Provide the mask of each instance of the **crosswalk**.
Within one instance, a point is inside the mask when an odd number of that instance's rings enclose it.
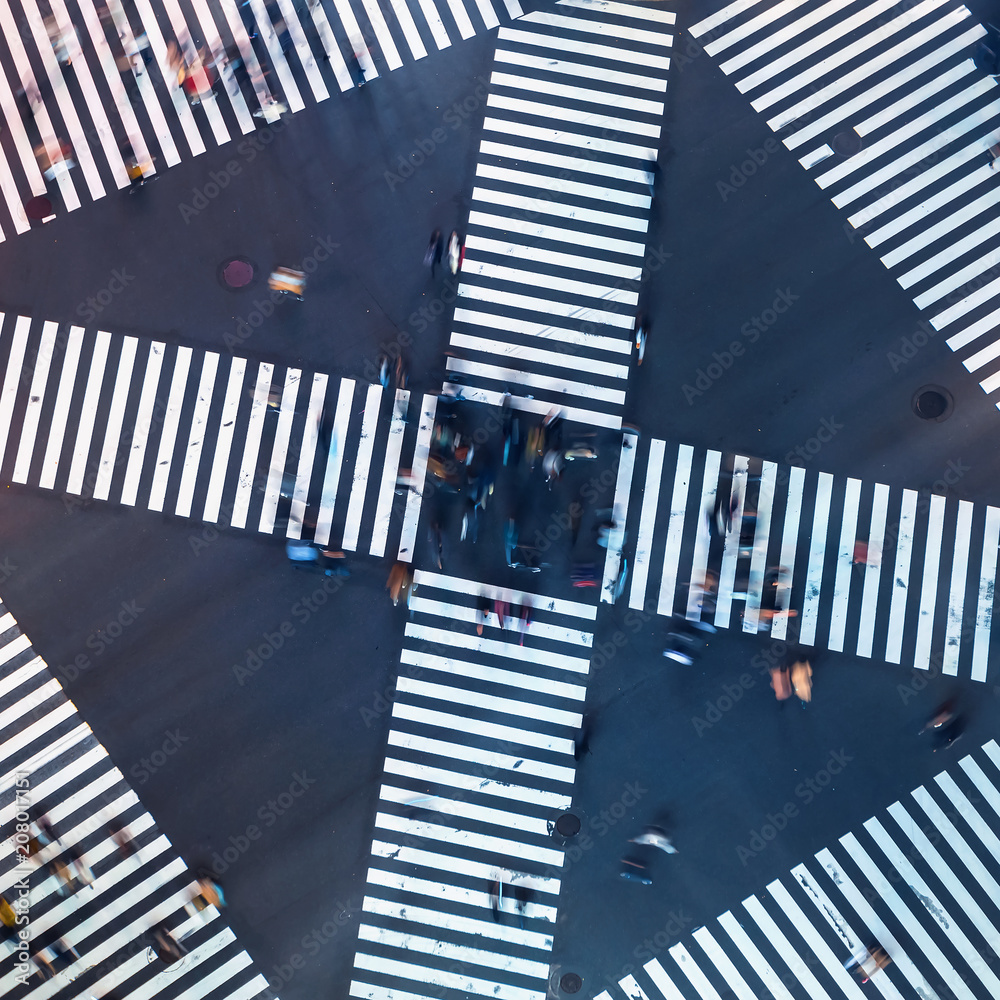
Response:
[[[66,954],[51,966],[55,976],[44,981],[33,958],[8,943],[0,945],[0,994],[25,1000],[47,1000],[58,995],[84,998],[127,995],[134,1000],[159,996],[245,1000],[274,995],[215,907],[185,909],[198,889],[196,880],[98,741],[5,607],[0,606],[0,821],[6,837],[0,846],[0,893],[27,921],[31,953],[53,960],[52,945],[59,942]],[[189,953],[167,968],[142,941],[148,930],[164,920]],[[45,811],[58,838],[28,861],[19,852],[21,825]],[[48,870],[49,861],[71,861],[75,855],[79,872],[93,881],[64,897],[59,878]],[[120,830],[131,839],[132,853],[125,857],[113,835]]]
[[[400,559],[411,560],[438,397],[410,398],[410,390],[385,388],[238,357],[0,313],[0,366],[5,367],[0,397],[0,480],[60,492],[69,511],[90,500],[137,506],[215,525],[307,539],[381,557],[398,545]],[[401,471],[409,486],[396,492]]]
[[[351,65],[355,52],[366,81],[522,15],[518,0],[397,0],[384,7],[370,0],[305,0],[228,0],[218,5],[202,0],[133,0],[50,0],[51,13],[44,18],[33,0],[0,4],[1,63],[0,102],[4,125],[0,145],[0,241],[31,226],[26,204],[49,196],[45,211],[73,210],[130,185],[128,163],[132,154],[145,177],[256,130],[259,116],[273,122],[283,106],[293,113],[361,83]],[[177,46],[195,76],[200,65],[215,63],[216,93],[192,106],[178,83],[178,64],[170,46]]]
[[[984,1000],[1000,995],[996,956],[1000,951],[1000,822],[1000,747],[992,740],[862,825],[767,887],[767,892],[742,900],[742,909],[726,912],[632,974],[594,1000],[716,1000],[725,995],[747,1000],[765,996],[786,1000],[862,1000],[872,988],[888,1000],[919,996],[925,1000]],[[863,987],[858,976],[846,970],[843,964],[876,943],[892,960]]]
[[[580,730],[596,607],[418,570],[401,654],[350,996],[374,1000],[421,996],[490,996],[506,1000],[545,1000],[564,852],[552,834],[556,822],[571,805],[575,771],[574,740]],[[525,626],[521,612],[530,607],[530,622]],[[479,610],[484,598],[491,610]]]
[[[658,3],[563,0],[548,11],[532,13],[500,31],[491,78],[450,343],[454,353],[447,361],[448,376],[467,398],[497,404],[508,391],[515,406],[542,415],[558,404],[570,419],[612,428],[620,427],[628,375],[639,283],[646,256],[652,170],[659,144],[675,13]]]
[[[1000,93],[995,79],[976,66],[976,46],[983,41],[995,52],[1000,46],[957,0],[928,0],[900,5],[890,0],[809,0],[765,5],[737,0],[689,29],[773,129],[838,208],[849,212],[846,229],[863,236],[924,316],[916,331],[901,341],[888,357],[896,370],[939,333],[1000,407],[1000,276],[1000,233],[993,220],[1000,197],[1000,183],[990,150],[1000,144]]]
[[[655,439],[641,441],[628,433],[623,446],[616,497],[617,517],[626,527],[626,552],[635,556],[627,591],[630,607],[709,620],[717,627],[767,632],[773,637],[980,681],[987,681],[1000,526],[1000,508],[828,473]],[[712,529],[716,511],[731,511],[731,526],[722,533]],[[713,596],[705,593],[705,580],[712,581]]]

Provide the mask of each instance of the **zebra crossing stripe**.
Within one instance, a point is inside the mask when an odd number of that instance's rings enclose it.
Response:
[[[766,988],[775,1000],[794,1000],[787,988],[735,917],[729,910],[718,918],[720,924],[740,951],[749,961],[756,974],[760,977]]]
[[[386,450],[386,454],[375,516],[375,524],[369,554],[380,558],[384,555],[387,543],[393,500],[398,473],[409,398],[409,390],[399,389],[396,394]]]
[[[754,544],[749,572],[747,598],[743,624],[743,632],[758,632],[760,622],[760,611],[762,602],[773,501],[777,472],[777,463],[765,461],[762,466],[760,481],[760,491],[757,505]]]
[[[286,532],[286,538],[300,539],[307,505],[309,483],[319,441],[319,429],[323,416],[323,410],[328,381],[328,377],[322,373],[314,373],[307,409],[304,436],[300,449],[295,478],[295,483]]]
[[[649,558],[659,494],[657,488],[662,471],[665,443],[661,440],[655,439],[650,442],[646,479],[636,545],[635,557],[629,601],[629,608],[644,608],[645,596],[649,567]]]
[[[240,399],[246,368],[246,360],[234,356],[230,362],[229,376],[223,406],[220,431],[217,438],[205,503],[203,519],[210,523],[217,523],[220,519],[220,512],[223,490],[231,451]]]
[[[815,645],[823,570],[827,541],[827,532],[833,489],[833,475],[826,473],[819,473],[816,498],[814,508],[804,595],[801,615],[800,642],[805,646]]]
[[[422,495],[424,486],[437,405],[437,398],[426,393],[423,398],[421,417],[418,430],[411,474],[411,488],[407,498],[398,554],[398,561],[412,562]]]
[[[678,570],[681,551],[681,543],[690,484],[694,449],[688,445],[679,445],[665,546],[663,565],[657,607],[657,612],[662,615],[673,615]],[[697,583],[692,576],[692,584]],[[640,601],[640,606],[644,606],[644,601]]]
[[[142,463],[153,419],[152,415],[155,402],[155,395],[161,372],[165,344],[154,342],[149,345],[139,403],[132,438],[120,502],[128,506],[134,506],[142,467]],[[164,424],[164,439],[167,435],[166,423]]]
[[[165,503],[165,496],[176,442],[193,351],[186,347],[177,347],[167,402],[147,505],[148,509],[162,511]],[[133,486],[123,488],[122,502],[135,505],[149,428],[152,422],[152,402],[148,415],[137,424],[137,431],[142,427],[147,428],[141,440],[136,439],[131,457],[135,458],[136,472]]]
[[[51,359],[54,353],[57,323],[48,322],[43,325],[43,331],[30,386],[27,406],[22,422],[21,438],[12,475],[12,482],[23,483],[27,481],[28,469],[37,433],[39,420],[46,387]]]
[[[341,384],[330,443],[319,512],[314,537],[318,544],[325,545],[329,542],[335,505],[338,493],[338,485],[345,450],[355,384],[354,380],[344,379]]]
[[[382,389],[380,385],[374,384],[369,386],[366,399],[358,453],[356,461],[354,478],[348,503],[347,524],[341,546],[347,551],[354,551],[357,547],[361,516],[364,505],[379,416]]]
[[[691,571],[691,583],[688,589],[686,616],[687,620],[701,620],[702,586],[707,577],[711,528],[705,512],[714,511],[719,482],[722,455],[720,451],[711,450],[706,453],[700,504],[697,510],[697,522],[694,552]]]
[[[883,484],[875,484],[872,511],[868,539],[868,551],[876,556],[865,563],[862,597],[861,615],[856,655],[868,658],[872,656],[878,596],[883,560],[885,537],[885,529],[888,511],[889,487]]]
[[[232,526],[242,528],[246,526],[255,473],[273,376],[273,365],[262,361],[258,367],[249,417],[249,422],[245,430],[243,453],[238,475],[236,490],[230,522]]]
[[[831,611],[830,631],[828,641],[829,649],[843,651],[844,645],[850,587],[853,574],[855,551],[855,541],[858,537],[857,528],[858,511],[861,492],[861,481],[850,477],[845,485],[844,500],[844,510],[842,522]]]
[[[732,528],[726,532],[722,561],[719,572],[718,592],[714,622],[717,627],[728,627],[730,622],[737,564],[740,550],[748,468],[748,459],[738,455],[734,460],[733,477],[729,499],[730,509],[735,500],[735,510],[732,514]]]
[[[258,530],[264,533],[273,533],[282,486],[285,465],[302,373],[299,369],[287,368],[280,403],[263,503]]]
[[[110,405],[110,410],[93,490],[94,499],[108,500],[113,473],[115,468],[126,408],[125,404],[131,388],[132,377],[138,346],[138,338],[128,336],[123,339]]]
[[[206,352],[203,359],[202,368],[188,442],[185,452],[175,509],[175,514],[182,517],[190,516],[195,486],[205,439],[205,432],[215,388],[220,356],[214,352]]]

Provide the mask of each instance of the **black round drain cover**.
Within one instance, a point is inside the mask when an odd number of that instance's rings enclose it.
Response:
[[[576,973],[569,972],[561,976],[560,983],[560,987],[563,992],[568,993],[576,993],[582,988],[583,982],[582,978]]]
[[[948,390],[940,386],[928,385],[920,388],[914,393],[911,404],[915,414],[922,419],[927,420],[942,421],[952,414],[954,403],[953,398]]]
[[[581,821],[577,816],[571,813],[564,813],[556,820],[555,827],[556,831],[562,836],[569,837],[575,836],[581,830]]]
[[[862,141],[860,136],[852,129],[840,133],[835,136],[831,142],[831,146],[837,154],[847,157],[854,155],[860,151],[862,147]]]

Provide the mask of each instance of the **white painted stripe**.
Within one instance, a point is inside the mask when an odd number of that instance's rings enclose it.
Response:
[[[646,477],[636,545],[629,602],[629,607],[639,609],[644,608],[654,528],[659,496],[659,489],[666,443],[661,439],[652,439],[648,450]]]
[[[153,413],[162,365],[163,355],[166,345],[161,342],[151,342],[134,425],[130,452],[122,487],[121,504],[134,506],[151,427],[154,419]]]
[[[412,56],[416,60],[426,56],[427,52],[418,32],[412,16],[404,0],[392,0],[392,8],[401,29]],[[498,23],[494,15],[488,27],[494,27]]]
[[[409,399],[409,390],[399,389],[396,394],[387,442],[382,477],[374,520],[372,539],[369,554],[381,558],[385,554],[394,498]]]
[[[45,704],[62,693],[62,687],[58,681],[50,677],[49,680],[37,687],[4,710],[0,711],[0,730],[6,729],[12,725],[19,719],[30,714],[37,717]]]
[[[690,34],[696,37],[711,31],[741,14],[762,0],[737,0],[712,15],[687,28]]]
[[[975,1000],[975,996],[969,988],[964,979],[951,964],[911,910],[884,876],[853,834],[846,834],[840,841],[859,868],[911,937],[921,955],[929,959],[933,967],[960,1000]],[[908,882],[909,887],[916,895],[924,894],[920,901],[926,909],[940,921],[947,918],[930,890],[913,868],[898,851],[894,854],[903,866],[899,871],[914,880]],[[945,923],[953,942],[962,933],[956,925]],[[865,823],[865,827],[874,836],[872,820]]]
[[[596,620],[597,610],[595,606],[539,594],[495,586],[468,579],[449,576],[439,573],[420,570],[415,570],[414,581],[420,587],[430,587],[467,595],[479,592],[492,599],[499,599],[515,605],[530,605],[536,611],[545,611],[582,618],[589,621]]]
[[[479,162],[476,171],[477,177],[527,188],[538,193],[544,192],[546,202],[550,202],[554,196],[576,199],[588,199],[648,212],[651,201],[651,196],[609,186],[567,180],[533,172],[523,169],[515,169]],[[643,231],[649,220],[641,220],[643,224],[631,223],[626,227]],[[467,270],[470,249],[466,243],[467,255],[463,270]]]
[[[366,896],[363,905],[363,910],[372,913],[424,927],[440,927],[453,932],[478,938],[494,939],[526,947],[531,947],[548,951],[551,947],[551,937],[510,926],[416,906],[409,903],[403,903]]]
[[[0,697],[6,697],[13,691],[37,677],[40,672],[48,670],[47,666],[40,656],[36,656],[31,660],[0,679]],[[26,636],[19,635],[20,643],[13,642],[3,649],[5,654],[12,647],[16,647],[9,655],[5,655],[3,662],[6,662],[19,652],[30,647]],[[4,616],[2,627],[4,633],[17,625],[12,615],[8,614]],[[12,804],[0,809],[0,822],[6,823],[10,821],[11,817],[4,814],[7,809],[17,812],[16,805]]]
[[[654,116],[662,116],[664,108],[663,102],[632,97],[622,98],[607,91],[560,83],[551,80],[493,71],[490,78],[490,86],[510,89],[535,94],[542,94],[556,98],[563,98],[604,107],[610,106],[623,108],[634,114],[646,114]]]
[[[911,23],[944,4],[948,0],[924,0],[902,15],[881,24],[879,30],[860,36],[857,40],[834,51],[820,61],[816,62],[751,103],[755,111],[762,111],[798,91],[806,88],[812,82],[855,58],[870,48],[884,42],[897,32],[909,27]],[[769,73],[758,80],[755,73],[736,84],[737,88],[743,94],[774,74]],[[783,71],[782,61],[778,60],[771,66],[777,66],[775,72]]]
[[[447,371],[504,383],[512,383],[549,392],[559,397],[576,395],[588,399],[602,401],[614,406],[623,406],[625,401],[625,391],[543,374],[479,362],[467,361],[461,358],[449,357],[446,364]]]
[[[1000,309],[996,309],[956,335],[949,338],[946,342],[950,349],[958,350],[972,340],[987,332],[992,332],[996,327],[1000,314]],[[987,363],[995,359],[998,353],[996,340],[986,348],[963,360],[963,366],[970,371],[975,371]]]
[[[486,156],[493,156],[518,163],[533,163],[558,168],[569,177],[575,175],[600,177],[612,181],[642,185],[648,193],[648,170],[644,168],[630,167],[599,159],[591,160],[518,145],[509,145],[488,139],[482,139],[480,146],[480,159]]]
[[[76,714],[76,707],[69,700],[59,705],[36,722],[7,738],[0,746],[0,762],[10,761],[24,748],[45,734],[49,733],[63,722]]]
[[[475,774],[471,775],[418,763],[403,761],[387,757],[384,766],[385,772],[406,777],[425,784],[443,785],[481,794],[523,802],[549,809],[562,810],[570,808],[573,796],[566,794],[559,794],[502,781],[497,781]]]
[[[569,126],[582,126],[618,134],[625,133],[644,137],[654,142],[658,140],[661,129],[659,124],[645,122],[632,118],[608,114],[600,114],[593,110],[541,102],[535,95],[528,99],[492,92],[487,97],[487,107],[503,112],[543,118]],[[554,182],[555,178],[549,178],[549,184]],[[515,121],[508,123],[513,126]]]
[[[552,52],[544,54],[526,53],[498,48],[494,54],[495,63],[508,63],[561,76],[580,77],[593,82],[594,70],[591,64],[556,58]],[[665,92],[667,83],[666,78],[655,78],[643,74],[626,72],[618,70],[606,70],[602,68],[601,79],[608,84],[660,92]]]
[[[491,629],[508,628],[501,624],[495,612],[491,611],[484,614],[470,605],[459,605],[429,599],[411,592],[408,605],[411,615],[422,614],[434,615],[452,622],[464,622],[470,624],[483,624]],[[532,638],[573,644],[590,648],[593,638],[591,633],[576,628],[568,628],[542,621],[531,620],[530,633]],[[517,618],[516,612],[508,612],[507,620]],[[479,590],[480,596],[488,596],[486,588]],[[527,606],[530,610],[534,610],[529,598]]]
[[[932,495],[930,501],[920,600],[918,615],[913,665],[915,669],[929,669],[939,569],[946,502],[944,496]]]
[[[794,1000],[781,980],[735,917],[730,911],[726,911],[717,920],[769,991],[774,1000]]]
[[[971,501],[960,500],[956,524],[951,578],[945,632],[945,642],[941,670],[944,675],[957,676],[963,628],[965,594],[967,579],[974,505]]]
[[[769,461],[763,461],[757,503],[754,542],[750,563],[747,596],[743,622],[743,631],[755,633],[759,630],[760,609],[763,601],[764,580],[766,573],[773,503],[777,474],[777,464]]]
[[[894,571],[887,638],[886,655],[887,662],[900,663],[913,544],[917,498],[917,491],[904,489],[901,502],[900,517],[897,528],[896,557]]]
[[[527,336],[569,344],[589,350],[601,350],[629,356],[632,351],[632,338],[603,336],[575,331],[547,324],[542,324],[496,314],[484,313],[460,306],[455,309],[454,323],[466,323],[501,332],[517,333]]]
[[[558,367],[571,368],[575,371],[612,378],[627,379],[629,374],[629,366],[587,358],[582,355],[547,350],[513,343],[509,343],[458,333],[452,333],[450,342],[452,346],[471,351],[497,355],[507,360],[519,360]]]
[[[644,969],[666,1000],[685,1000],[684,996],[675,985],[657,960],[653,959],[645,965]]]
[[[413,562],[416,535],[426,474],[427,461],[429,456],[431,436],[433,432],[437,402],[437,397],[426,393],[423,398],[420,422],[418,429],[411,469],[411,490],[408,495],[399,542],[398,561]]]
[[[726,32],[718,34],[704,44],[704,52],[714,58],[735,44],[743,41],[779,19],[794,11],[798,4],[793,0],[783,0],[753,17],[744,20]],[[781,42],[815,24],[816,14],[812,13],[792,22],[790,27],[780,31],[773,31],[765,35],[766,40],[774,37]],[[720,66],[728,76],[734,70],[725,68],[727,64],[723,62]],[[820,6],[820,11],[824,11],[828,4]]]
[[[480,254],[485,252],[516,259],[518,263],[542,263],[557,267],[577,269],[594,275],[600,274],[635,282],[641,277],[642,264],[620,264],[598,258],[565,253],[546,248],[528,246],[524,244],[492,239],[473,233],[466,238],[466,262],[463,269],[472,261],[480,259]],[[622,199],[630,196],[622,192]],[[608,193],[617,197],[617,191]]]
[[[901,287],[906,288],[926,279],[952,262],[996,235],[996,228],[988,222],[961,239],[950,244],[927,260],[898,277],[897,280]],[[882,258],[883,264],[891,255]],[[906,258],[897,256],[898,261]],[[941,230],[942,234],[949,230]]]
[[[483,851],[546,864],[558,869],[562,867],[564,860],[563,851],[555,849],[540,847],[507,838],[475,833],[440,824],[412,820],[378,811],[375,818],[376,829],[392,831],[408,837],[442,841],[450,846]]]
[[[582,713],[562,710],[543,705],[483,693],[470,688],[459,687],[426,681],[410,677],[398,677],[396,685],[397,692],[454,704],[460,709],[473,708],[572,728],[578,728],[582,721]]]
[[[715,627],[730,628],[730,623],[737,565],[741,543],[742,528],[748,468],[748,458],[735,455],[732,478],[728,480],[730,491],[726,501],[731,504],[732,498],[736,498],[736,509],[732,517],[732,524],[724,539],[723,554],[719,572],[719,579],[714,620]]]
[[[523,646],[519,642],[496,640],[414,622],[407,622],[404,633],[406,637],[420,639],[456,649],[465,649],[510,658],[518,661],[539,664],[581,674],[589,673],[589,663],[587,659],[562,653]]]
[[[33,152],[32,143],[27,134],[18,108],[5,75],[0,73],[0,101],[10,136],[17,154],[21,170],[20,174],[27,183],[32,196],[42,195],[46,192],[47,186]],[[31,227],[22,209],[22,197],[15,186],[12,190],[13,181],[7,159],[4,157],[4,175],[3,190],[15,227],[20,234]],[[14,162],[11,156],[10,165]]]
[[[467,255],[463,267],[463,277],[479,276],[495,281],[506,281],[528,286],[538,291],[554,292],[561,294],[582,296],[599,299],[605,302],[617,302],[635,305],[639,298],[635,290],[617,286],[573,279],[559,275],[545,274],[532,270],[485,261],[476,254],[471,258]]]
[[[302,110],[305,105],[290,69],[285,59],[263,0],[249,0],[256,24],[258,36],[264,45],[279,81],[280,87],[290,111],[296,113]]]
[[[527,396],[505,396],[503,392],[474,387],[445,383],[444,391],[455,393],[462,392],[462,398],[468,401],[485,403],[498,407],[504,405],[504,400],[508,399],[511,406],[543,417],[552,410],[554,402]],[[556,402],[563,417],[569,421],[609,428],[613,430],[620,430],[622,425],[622,417],[565,405],[561,400]]]
[[[458,903],[486,911],[491,906],[489,893],[458,886],[444,879],[451,879],[451,872],[441,880],[432,881],[370,867],[367,874],[368,885],[392,889],[412,895],[416,894],[430,897],[440,902]],[[496,936],[520,942],[529,947],[551,948],[552,934],[530,932],[504,924],[495,924]],[[553,923],[556,915],[555,907],[529,902],[526,906],[526,915]]]
[[[460,760],[511,772],[516,776],[530,775],[544,780],[572,786],[575,778],[575,771],[573,767],[535,761],[523,755],[511,756],[494,750],[443,741],[392,730],[386,739],[389,745],[441,757],[447,761]]]
[[[207,489],[203,520],[213,524],[220,520],[220,510],[222,497],[242,391],[246,367],[246,358],[232,357],[229,376],[221,415],[210,477]]]
[[[226,93],[242,133],[247,134],[255,129],[255,123],[246,103],[230,62],[225,53],[225,46],[206,0],[191,0],[191,5],[202,31],[202,35],[210,52],[220,54],[222,59],[219,69],[220,77],[224,84]],[[214,100],[210,98],[208,103],[215,104]]]
[[[983,552],[980,576],[971,675],[972,680],[985,681],[987,674],[990,635],[992,623],[998,548],[1000,541],[1000,509],[987,505],[984,528]]]
[[[720,451],[710,449],[706,454],[700,505],[697,509],[697,525],[688,592],[686,615],[687,620],[701,620],[702,586],[706,577],[711,539],[711,528],[709,519],[712,515],[719,486],[719,478],[722,456]],[[675,480],[675,493],[677,485]]]
[[[30,641],[26,635],[22,634],[4,644],[0,649],[0,665],[7,663],[16,656],[25,651],[31,648]],[[22,667],[17,670],[27,669]]]
[[[500,29],[499,43],[513,42],[520,44],[538,46],[550,52],[555,51],[565,54],[581,56],[590,60],[599,59],[633,66],[646,67],[651,71],[666,73],[670,65],[670,57],[651,53],[623,45],[607,45],[583,41],[569,36],[550,35],[526,31],[522,29],[507,26]],[[617,27],[613,37],[618,38]]]
[[[573,740],[533,732],[520,727],[505,726],[450,713],[421,708],[401,702],[394,702],[392,714],[394,719],[402,719],[428,726],[464,733],[486,739],[508,742],[549,752],[572,756],[574,752]]]
[[[594,157],[615,156],[628,157],[648,162],[656,158],[657,152],[651,140],[646,144],[593,137],[581,132],[549,126],[537,126],[522,122],[514,122],[488,116],[483,123],[483,130],[513,137],[521,141],[542,142],[568,146],[577,149],[585,149]]]
[[[889,496],[889,486],[882,484],[875,484],[868,542],[868,552],[875,558],[870,558],[865,566],[862,599],[858,632],[857,655],[868,658],[872,656],[875,626],[878,608],[878,596],[884,553],[885,533]]]
[[[817,853],[816,857],[852,907],[866,925],[869,932],[894,959],[894,964],[910,983],[918,995],[933,1000],[939,1000],[938,996],[910,959],[905,948],[896,938],[868,903],[867,899],[858,889],[834,859],[829,851],[825,849]]]
[[[188,518],[192,506],[194,489],[204,443],[206,425],[211,405],[218,366],[219,356],[216,352],[208,352],[204,355],[198,390],[193,413],[188,442],[185,450],[175,512],[179,516]]]
[[[319,429],[323,419],[325,398],[328,378],[326,374],[314,373],[300,448],[295,483],[286,533],[287,538],[300,539],[307,506],[309,489],[319,438]]]
[[[255,95],[261,108],[267,108],[274,100],[266,85],[264,75],[241,18],[237,4],[220,4],[231,34],[236,42],[240,56],[248,73]],[[335,49],[335,57],[343,62],[339,47]],[[337,74],[338,67],[331,56],[331,64]],[[320,33],[326,45],[326,37],[321,29]],[[317,17],[316,11],[313,7],[313,18]]]
[[[864,1000],[864,994],[853,975],[844,969],[840,958],[833,955],[832,951],[785,887],[776,880],[768,885],[768,890],[836,982],[848,1000]],[[839,953],[844,946],[850,954],[857,954],[866,943],[860,940],[820,885],[804,865],[798,865],[791,872],[806,896],[836,934]],[[902,1000],[891,988],[887,994],[887,1000]]]
[[[734,995],[740,1000],[757,1000],[756,995],[705,926],[692,933],[694,938],[702,948],[708,958],[719,971]]]
[[[165,501],[165,493],[171,469],[192,355],[191,347],[178,347],[174,366],[160,441],[147,505],[150,510],[162,511]]]
[[[635,979],[634,976],[628,975],[619,982],[619,987],[624,990],[629,1000],[649,1000],[648,996]]]
[[[280,13],[293,44],[315,100],[321,102],[329,98],[329,93],[298,17],[295,5],[288,0],[277,0]]]
[[[843,513],[832,602],[828,646],[832,650],[843,651],[851,582],[853,575],[854,552],[857,535],[857,527],[862,481],[849,477],[845,486]]]
[[[347,67],[344,58],[323,7],[319,0],[307,0],[307,6],[336,80],[341,92],[354,88],[355,84]],[[359,38],[360,30],[352,31],[350,25],[344,22],[348,39]],[[372,59],[365,59],[369,66],[363,66],[367,75]],[[350,5],[344,4],[347,10],[350,11]],[[377,77],[377,72],[373,72],[372,78]],[[353,22],[353,13],[350,18]]]
[[[379,424],[379,415],[382,393],[382,385],[374,384],[368,387],[364,409],[364,416],[354,464],[352,487],[349,500],[341,546],[348,551],[355,551],[357,547],[367,489],[373,451]]]
[[[563,8],[578,8],[589,11],[599,9],[602,13],[619,18],[647,20],[661,24],[673,25],[676,21],[676,14],[659,6],[653,7],[644,7],[635,5],[631,3],[618,3],[611,0],[561,0],[559,6]]]
[[[994,950],[1000,947],[1000,933],[949,866],[924,832],[898,801],[887,808],[889,813],[913,844],[918,854],[958,903],[961,912],[971,918],[977,930]],[[992,900],[999,898],[994,892],[1000,892],[1000,886],[984,871],[988,880],[980,883]],[[989,881],[993,884],[994,894],[990,894]]]
[[[38,349],[35,355],[31,382],[25,412],[22,419],[22,430],[18,449],[12,474],[12,481],[16,483],[26,483],[37,436],[37,432],[51,361],[55,348],[58,324],[51,321],[44,322]]]
[[[19,316],[16,321],[2,389],[0,393],[0,466],[5,455],[16,398],[23,370],[24,358],[31,321],[28,317]],[[0,326],[4,321],[7,315],[0,312]]]
[[[940,45],[923,58],[906,64],[901,70],[865,89],[850,100],[840,105],[824,115],[811,120],[798,131],[783,141],[787,148],[793,149],[812,138],[825,134],[842,122],[854,121],[861,110],[882,100],[942,62],[972,45],[981,32],[981,28]],[[864,79],[874,68],[875,59],[840,78],[824,90],[826,100],[844,93],[854,85],[850,78]],[[914,37],[910,36],[890,51],[877,55],[877,68],[883,69],[894,61],[896,55],[909,54],[914,49]],[[972,61],[968,60],[948,70],[957,78],[972,70]],[[775,119],[768,120],[768,126],[777,131],[784,125],[776,123],[784,116],[780,115]]]
[[[360,0],[368,16],[369,22],[373,30],[379,47],[389,69],[394,70],[402,66],[402,61],[399,55],[379,6],[376,0]]]
[[[381,957],[372,956],[359,952],[355,956],[355,969],[369,970],[409,981],[429,984],[425,988],[433,995],[440,995],[440,991],[430,988],[452,989],[467,995],[477,995],[494,997],[498,1000],[545,1000],[545,990],[532,990],[498,983],[492,980],[475,977],[462,972],[451,972]],[[406,1000],[397,990],[393,990],[384,1000]]]
[[[492,825],[506,831],[514,831],[543,838],[549,836],[545,819],[471,803],[463,797],[453,798],[446,794],[427,795],[424,790],[410,790],[383,784],[379,792],[380,801],[404,806],[418,814],[435,813],[441,818],[435,822],[443,822],[445,818],[458,817],[480,823]]]
[[[600,10],[606,17],[593,19],[574,16],[565,16],[553,10],[536,10],[524,21],[533,25],[544,25],[558,29],[557,37],[564,31],[588,32],[605,36],[609,35],[609,21],[607,9],[601,6]],[[672,45],[672,33],[660,30],[650,30],[632,27],[616,21],[613,26],[613,36],[617,39],[623,39],[641,44],[668,47]],[[560,4],[557,10],[564,10]]]
[[[932,317],[930,323],[938,330],[942,329],[984,303],[1000,294],[1000,277],[983,286],[951,307]]]
[[[672,615],[673,611],[687,502],[690,486],[693,455],[693,446],[683,444],[678,446],[669,518],[666,536],[657,607],[657,613],[661,615]]]
[[[351,409],[356,382],[352,379],[341,379],[323,484],[320,504],[314,536],[314,540],[321,545],[327,545],[331,535],[333,515],[338,494],[338,487],[351,415]]]
[[[72,326],[68,335],[54,408],[50,419],[48,436],[38,486],[48,489],[53,489],[64,440],[81,352],[84,332],[82,327]]]
[[[798,160],[801,166],[807,170],[826,160],[834,155],[834,149],[826,143]]]
[[[451,42],[444,27],[441,17],[434,0],[418,0],[419,6],[438,50],[442,50],[450,46]]]
[[[618,545],[608,541],[601,592],[601,602],[614,604],[615,600],[615,592],[622,565],[622,546],[624,542],[624,532],[627,521],[628,505],[639,435],[627,431],[623,436],[620,456],[618,463],[616,488],[614,496],[612,516],[617,531],[621,532]]]
[[[101,457],[93,490],[94,499],[107,500],[116,464],[126,404],[131,384],[131,378],[139,339],[127,335],[123,340],[115,384],[111,400]]]
[[[833,476],[828,473],[819,473],[813,519],[810,538],[810,546],[804,592],[799,642],[807,646],[814,645],[818,620],[819,603],[826,548],[828,525],[833,486]]]
[[[957,810],[959,814],[973,831],[995,860],[1000,861],[1000,839],[987,822],[982,817],[949,774],[943,772],[935,776],[935,781],[948,797]]]
[[[259,364],[248,424],[245,431],[244,449],[233,501],[230,527],[245,528],[256,475],[258,457],[265,418],[268,407],[268,396],[271,385],[274,365],[263,362]]]
[[[275,430],[272,450],[258,530],[269,534],[273,532],[284,478],[289,443],[296,410],[296,406],[302,373],[300,369],[288,368],[286,372]]]

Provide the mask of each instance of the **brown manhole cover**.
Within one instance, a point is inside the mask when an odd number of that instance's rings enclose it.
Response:
[[[943,421],[951,415],[954,407],[954,401],[950,392],[942,386],[928,385],[922,387],[915,392],[911,402],[912,409],[917,416],[924,420]]]
[[[252,282],[255,272],[255,266],[249,259],[242,257],[234,257],[226,260],[219,266],[218,277],[220,284],[231,290],[237,290],[245,287]]]
[[[53,214],[53,207],[51,202],[46,196],[36,196],[25,203],[24,209],[26,217],[30,220],[36,221],[40,221],[49,217]]]
[[[572,837],[579,833],[581,826],[581,822],[578,816],[571,813],[564,813],[556,820],[555,827],[556,831],[563,837]]]
[[[837,154],[846,157],[852,156],[859,152],[862,148],[862,138],[852,129],[840,133],[835,136],[831,142],[831,146]]]
[[[571,994],[576,993],[582,988],[583,982],[582,978],[576,973],[569,972],[562,975],[560,979],[560,989],[565,993]]]

